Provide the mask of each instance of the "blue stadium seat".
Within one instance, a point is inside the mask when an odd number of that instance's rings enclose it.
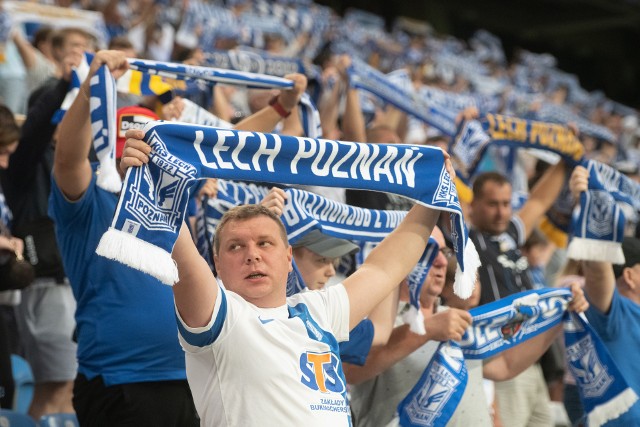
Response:
[[[25,414],[20,413],[15,411],[4,409],[0,409],[0,427],[37,427],[36,422],[32,418]]]
[[[15,387],[13,406],[13,410],[23,414],[27,414],[34,395],[34,379],[30,365],[25,359],[17,355],[13,354],[11,356],[12,369]]]
[[[77,418],[75,414],[71,413],[56,413],[52,414],[47,414],[41,417],[39,425],[41,427],[79,427],[79,423]]]

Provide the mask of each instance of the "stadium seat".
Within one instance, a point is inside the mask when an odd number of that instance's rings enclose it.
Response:
[[[11,358],[13,376],[15,387],[13,406],[13,410],[23,414],[27,414],[34,394],[34,380],[31,368],[28,362],[23,358],[12,353]]]
[[[75,414],[71,413],[56,413],[52,414],[47,414],[41,417],[39,425],[41,427],[79,427],[79,423],[77,418]]]
[[[20,413],[15,411],[4,409],[0,409],[0,427],[37,427],[36,422],[32,418],[25,414]]]

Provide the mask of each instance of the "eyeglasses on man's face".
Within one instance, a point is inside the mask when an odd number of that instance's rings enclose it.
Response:
[[[455,253],[451,248],[447,247],[444,247],[439,249],[439,251],[447,258],[453,257]]]

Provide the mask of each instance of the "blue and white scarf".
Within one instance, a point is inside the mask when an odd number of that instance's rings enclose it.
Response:
[[[299,189],[286,188],[287,200],[282,216],[287,232],[289,243],[294,244],[310,231],[317,230],[329,236],[357,242],[362,248],[365,243],[379,243],[400,224],[406,215],[406,211],[391,211],[375,210],[351,206],[328,199],[314,193]],[[217,197],[207,201],[204,207],[204,217],[201,224],[206,230],[196,233],[202,237],[197,240],[200,253],[207,259],[211,258],[211,244],[217,225],[225,212],[235,205],[258,203],[268,194],[269,189],[265,187],[223,180],[218,180],[219,189]],[[424,253],[408,277],[411,308],[405,318],[405,323],[409,324],[414,332],[424,335],[424,319],[420,310],[419,294],[430,267],[438,252],[437,242],[430,238]],[[299,278],[295,287],[288,287],[288,296],[304,288],[303,280]],[[362,265],[371,247],[367,250],[362,249],[357,258]]]
[[[125,184],[112,226],[102,239],[97,251],[101,255],[114,259],[153,275],[169,286],[177,281],[177,269],[169,257],[183,219],[187,200],[185,192],[195,180],[211,177],[374,190],[402,195],[426,206],[451,213],[452,237],[461,270],[455,281],[461,285],[458,294],[465,299],[471,293],[479,260],[473,244],[469,241],[453,181],[444,167],[444,157],[441,149],[421,146],[398,146],[383,144],[368,144],[283,136],[275,134],[216,129],[190,125],[152,122],[145,129],[145,139],[152,147],[149,164],[143,167],[129,169]]]
[[[418,382],[407,396],[397,407],[401,426],[445,426],[457,407],[466,387],[467,375],[464,359],[485,359],[517,345],[546,331],[562,322],[564,326],[567,356],[571,371],[575,376],[591,426],[597,426],[626,412],[638,398],[619,372],[600,339],[582,317],[565,311],[572,296],[568,289],[547,288],[523,292],[470,310],[473,321],[460,342],[449,341],[441,344]]]
[[[71,72],[71,79],[69,89],[59,109],[54,114],[51,121],[52,124],[58,124],[62,119],[66,111],[67,111],[74,101],[79,92],[82,83],[88,75],[91,61],[93,60],[93,54],[85,52],[84,56],[78,66],[73,68]]]
[[[580,203],[577,207],[572,218],[571,231],[572,237],[568,247],[568,256],[574,259],[610,262],[616,264],[624,264],[625,260],[621,245],[624,235],[625,215],[632,215],[634,220],[640,208],[640,185],[611,167],[593,160],[588,160],[582,164],[589,171],[588,190],[580,194]]]
[[[116,88],[117,92],[138,95],[150,96],[157,95],[164,104],[172,99],[171,85],[165,82],[158,76],[148,74],[133,70],[129,70],[117,80]],[[93,59],[93,54],[85,52],[80,64],[72,69],[69,89],[60,107],[54,114],[50,123],[58,124],[79,93],[80,87],[83,81],[87,78],[90,68],[90,64]],[[94,91],[93,96],[99,98],[104,98],[112,95],[107,93],[101,94]],[[111,84],[108,89],[111,90]]]
[[[177,80],[198,79],[213,83],[221,83],[244,86],[249,88],[272,89],[287,89],[293,87],[293,81],[275,76],[226,69],[222,69],[165,62],[134,59],[130,59],[129,64],[133,69]],[[312,138],[317,138],[321,136],[321,128],[319,112],[307,94],[302,95],[299,106],[302,124],[305,135]]]
[[[489,145],[506,145],[521,148],[534,148],[553,152],[560,155],[571,165],[575,165],[583,158],[584,148],[572,131],[562,125],[527,120],[513,117],[493,114],[488,114],[478,120],[469,120],[461,123],[456,136],[449,148],[449,152],[459,161],[459,165],[462,176],[467,179],[473,176],[480,161],[485,151]]]
[[[132,69],[177,80],[194,79],[198,79],[214,83],[223,83],[235,85],[241,85],[250,88],[273,89],[271,88],[287,89],[293,87],[293,81],[279,77],[229,70],[167,62],[136,59],[129,59],[129,65]]]
[[[93,146],[100,165],[100,172],[97,176],[97,185],[110,192],[117,193],[121,190],[122,182],[116,167],[115,150],[117,132],[116,127],[116,99],[115,80],[109,71],[106,65],[102,65],[90,80],[90,107],[91,125]]]
[[[307,68],[300,59],[281,56],[275,56],[261,50],[241,48],[230,50],[223,50],[209,49],[204,54],[204,61],[207,66],[246,72],[257,73],[283,77],[288,74],[295,73],[299,73],[306,74]]]
[[[355,88],[363,90],[373,94],[402,111],[417,118],[447,135],[451,136],[455,135],[456,130],[455,121],[455,112],[445,110],[433,105],[428,105],[424,100],[410,92],[402,89],[399,85],[392,83],[389,78],[382,73],[357,58],[352,58],[352,65],[349,70],[350,85]]]
[[[286,227],[290,242],[294,243],[307,233],[313,230],[318,230],[325,234],[338,238],[357,241],[362,248],[356,259],[359,266],[363,263],[371,248],[370,244],[367,251],[363,248],[364,243],[375,244],[380,242],[399,225],[406,215],[407,211],[376,210],[352,206],[337,202],[307,191],[296,189],[287,189],[287,202],[282,217]],[[410,309],[403,317],[404,322],[409,324],[412,331],[422,335],[426,333],[424,326],[424,318],[420,309],[420,295],[422,287],[433,261],[437,255],[439,247],[435,239],[430,237],[428,244],[416,265],[407,278],[410,294]]]

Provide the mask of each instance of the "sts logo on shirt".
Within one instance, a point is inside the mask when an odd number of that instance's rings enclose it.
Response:
[[[314,353],[316,352],[307,352],[300,355],[300,368],[302,373],[301,380],[302,383],[313,390],[318,390],[323,393],[335,392],[340,394],[345,391],[345,384],[339,373],[339,360],[337,356],[330,352]]]

